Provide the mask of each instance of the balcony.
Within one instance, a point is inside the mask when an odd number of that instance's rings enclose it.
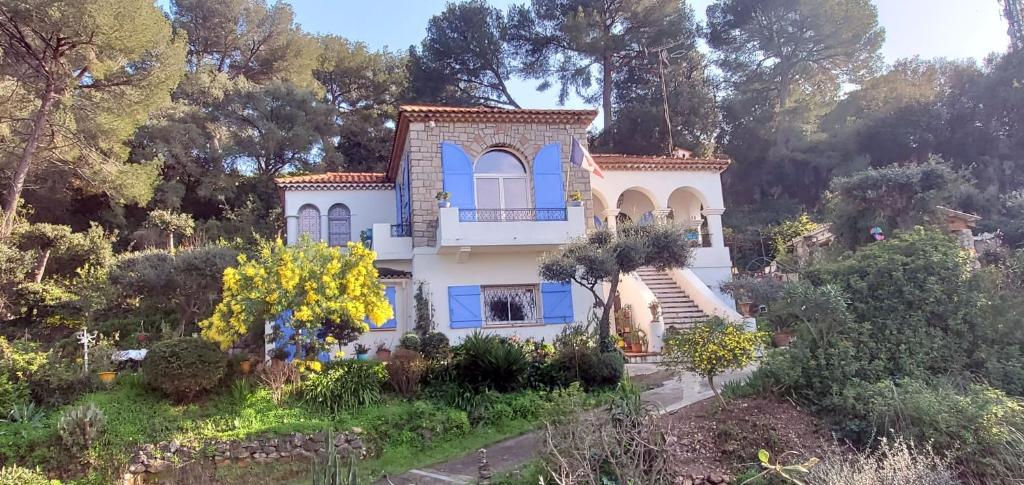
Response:
[[[467,248],[503,248],[514,247],[524,249],[542,249],[560,245],[585,234],[586,226],[583,207],[571,207],[554,209],[462,209],[452,207],[439,209],[438,243],[440,250]]]
[[[382,260],[400,260],[412,258],[412,241],[411,226],[408,224],[382,224],[378,223],[372,225],[372,248],[377,252],[377,259]]]

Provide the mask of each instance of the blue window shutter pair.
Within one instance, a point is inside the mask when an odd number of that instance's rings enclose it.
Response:
[[[561,158],[561,143],[551,143],[542,147],[534,158],[533,169],[533,176],[535,207],[546,209],[561,209],[566,207],[564,183]]]
[[[543,307],[543,320],[545,324],[559,324],[574,322],[573,304],[571,288],[571,283],[541,283],[541,292]]]
[[[285,310],[274,320],[273,324],[280,329],[281,337],[273,343],[275,348],[282,348],[288,352],[288,356],[287,361],[291,361],[295,358],[296,350],[295,345],[288,343],[290,338],[295,334],[296,330],[287,324],[292,318],[292,310]],[[331,361],[331,357],[329,352],[320,352],[318,355],[318,360],[325,362]],[[323,338],[323,335],[318,335],[318,338]]]
[[[441,143],[441,147],[443,178],[443,189],[450,194],[450,201],[453,206],[463,209],[475,209],[475,198],[473,164],[471,159],[457,144],[445,141]]]
[[[396,288],[393,286],[385,286],[385,294],[389,304],[393,311],[394,316],[381,326],[376,328],[385,329],[393,329],[397,328],[397,318],[396,293]]]
[[[482,326],[481,290],[479,285],[470,285],[466,286],[448,286],[448,293],[449,312],[450,322],[450,327],[454,329],[467,328],[478,328]]]

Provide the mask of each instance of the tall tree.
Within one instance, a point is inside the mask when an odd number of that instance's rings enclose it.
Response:
[[[413,100],[451,104],[480,104],[519,107],[506,84],[517,71],[518,47],[510,41],[514,36],[509,18],[522,10],[513,7],[507,16],[500,10],[490,6],[483,0],[468,0],[458,3],[449,3],[445,10],[429,20],[426,37],[418,50],[410,49],[409,73],[412,91],[409,95]]]
[[[317,65],[313,72],[315,78],[324,88],[326,100],[337,109],[339,130],[338,140],[334,147],[334,156],[324,160],[322,168],[326,170],[371,171],[382,170],[388,159],[397,115],[398,101],[407,88],[408,83],[404,57],[386,50],[372,51],[362,42],[352,42],[344,38],[335,36],[324,36],[319,39],[321,50]]]
[[[174,37],[170,24],[156,5],[148,0],[27,0],[0,4],[0,76],[16,85],[16,96],[32,98],[33,103],[29,117],[2,120],[18,142],[16,153],[1,153],[5,165],[10,162],[14,167],[4,195],[0,237],[8,237],[13,228],[16,209],[31,168],[41,162],[72,168],[87,183],[92,183],[103,191],[117,186],[127,148],[122,143],[146,118],[149,112],[167,103],[170,91],[180,78],[183,69],[185,44]],[[134,194],[142,201],[150,196],[144,188]]]
[[[628,63],[642,61],[647,50],[683,41],[691,34],[692,14],[687,6],[678,0],[533,0],[529,9],[517,8],[510,12],[516,23],[514,42],[522,47],[525,57],[524,72],[531,77],[544,80],[538,88],[543,90],[552,86],[549,80],[552,76],[560,83],[559,99],[563,104],[572,90],[588,102],[601,101],[605,130],[610,129],[613,119],[613,83],[617,72]]]
[[[770,98],[775,109],[775,150],[786,153],[792,140],[791,120],[798,118],[800,107],[793,104],[799,96],[818,92],[837,93],[841,82],[859,82],[874,72],[879,62],[879,50],[885,38],[884,29],[878,25],[877,10],[870,0],[720,0],[708,7],[709,44],[717,53],[719,66],[736,91],[763,93]]]
[[[171,9],[174,25],[188,33],[188,60],[190,71],[196,72],[208,69],[228,74],[232,77],[243,77],[256,83],[266,83],[272,80],[284,80],[310,89],[317,88],[311,73],[318,55],[316,40],[300,28],[294,21],[294,9],[287,3],[279,1],[270,6],[263,0],[229,0],[212,2],[204,0],[172,0]]]

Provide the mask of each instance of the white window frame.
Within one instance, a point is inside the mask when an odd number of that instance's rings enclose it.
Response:
[[[498,183],[499,207],[495,210],[522,209],[529,209],[532,205],[532,192],[529,177],[529,171],[525,162],[517,154],[505,149],[497,148],[492,150],[488,150],[481,154],[474,163],[474,193],[476,208],[481,210],[479,195],[480,193],[478,180],[483,179],[497,179]],[[514,158],[524,170],[521,174],[478,172],[475,169],[477,163],[484,155],[494,151],[500,151],[508,154]],[[504,181],[507,179],[514,179],[523,180],[526,194],[526,203],[527,207],[508,207],[505,200],[505,186]]]
[[[480,293],[481,309],[481,317],[484,327],[507,327],[534,326],[543,324],[542,303],[539,284],[511,284],[503,285],[482,285]],[[512,321],[495,321],[489,319],[489,311],[486,301],[488,290],[500,290],[517,289],[527,289],[532,291],[534,302],[534,320]]]

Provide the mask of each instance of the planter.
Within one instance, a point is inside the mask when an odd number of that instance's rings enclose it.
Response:
[[[572,200],[571,199],[568,203],[569,206],[574,207],[581,207],[583,204],[584,203],[580,200],[576,201]]]
[[[369,354],[367,353],[358,353],[360,354],[356,354],[356,360],[365,361],[369,360]]]
[[[451,206],[451,202],[446,200],[438,200],[437,203],[438,208],[447,208]]]
[[[742,316],[747,317],[753,317],[755,312],[756,308],[753,302],[741,302],[736,304]]]
[[[389,360],[392,353],[392,351],[390,350],[378,350],[376,353],[376,359],[382,361],[387,361]]]
[[[773,334],[772,341],[775,347],[787,347],[791,343],[795,336],[791,333],[787,331],[781,331]]]
[[[98,375],[99,378],[102,383],[108,385],[113,383],[117,376],[117,372],[111,371],[107,371],[103,372],[99,372]]]
[[[252,369],[252,360],[245,360],[240,362],[239,367],[240,372],[244,375],[250,374]]]
[[[643,353],[643,347],[642,343],[631,343],[629,346],[629,351],[632,353]]]

